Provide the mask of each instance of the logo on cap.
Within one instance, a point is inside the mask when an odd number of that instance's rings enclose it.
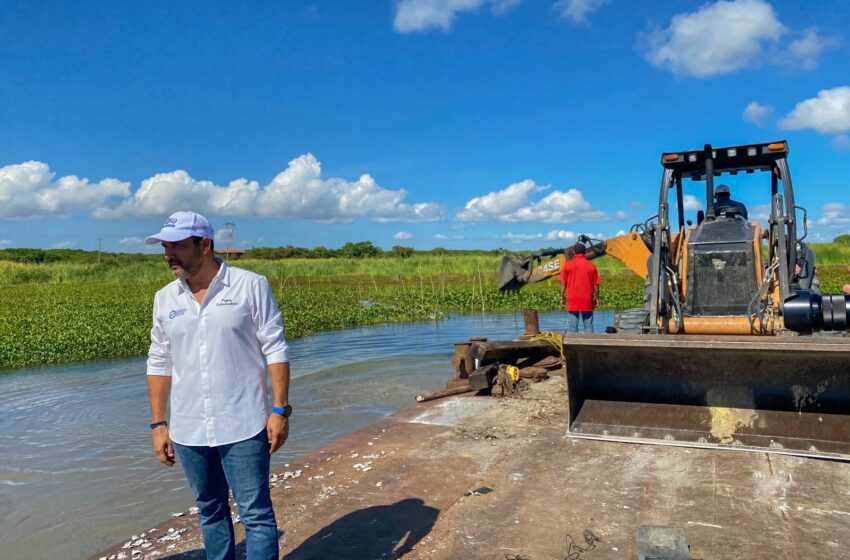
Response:
[[[176,227],[177,219],[175,218],[168,218],[162,227],[164,228],[169,227]]]

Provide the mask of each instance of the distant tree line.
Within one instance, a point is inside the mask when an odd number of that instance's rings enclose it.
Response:
[[[68,249],[7,248],[9,249],[0,249],[0,260],[32,264],[63,263],[98,264],[109,266],[118,266],[142,260],[159,260],[163,258],[160,254],[114,253]]]
[[[241,258],[272,260],[300,258],[305,259],[347,258],[355,259],[388,257],[405,259],[415,255],[433,255],[437,256],[456,255],[488,255],[499,256],[514,253],[528,254],[534,252],[550,251],[559,248],[551,247],[544,247],[534,251],[525,250],[514,251],[503,248],[488,250],[456,250],[438,247],[428,250],[415,250],[414,248],[397,245],[385,250],[375,245],[370,241],[346,242],[341,248],[332,249],[321,246],[310,248],[289,245],[281,247],[259,247],[246,250]],[[0,261],[8,261],[33,264],[66,262],[70,263],[97,264],[104,266],[115,266],[142,261],[157,261],[162,258],[161,254],[115,253],[70,249],[0,248]],[[842,246],[850,246],[850,234],[842,234],[833,239],[834,244]]]
[[[408,258],[414,255],[502,255],[510,253],[507,249],[483,250],[451,250],[441,247],[428,250],[416,250],[411,247],[394,245],[388,250],[384,250],[370,241],[346,242],[341,248],[332,249],[321,246],[310,248],[289,245],[282,247],[262,247],[245,250],[242,259],[255,259],[274,260],[298,258],[307,259],[348,258],[354,259],[367,258]],[[33,264],[62,263],[97,264],[104,266],[118,266],[122,264],[144,260],[157,261],[163,258],[161,254],[113,253],[68,249],[0,248],[0,261],[8,261]]]
[[[474,254],[487,255],[500,255],[510,253],[507,249],[485,250],[450,250],[439,246],[430,250],[416,250],[412,247],[398,246],[392,246],[390,250],[385,250],[375,245],[370,241],[361,241],[359,242],[348,242],[338,249],[330,249],[323,246],[318,246],[314,248],[298,247],[291,245],[280,247],[263,247],[246,250],[242,258],[255,259],[266,259],[273,260],[293,258],[319,259],[328,258],[350,258],[354,259],[374,257],[408,258],[414,255],[442,255],[457,254],[470,255]]]

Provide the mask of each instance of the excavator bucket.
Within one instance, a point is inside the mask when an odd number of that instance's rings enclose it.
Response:
[[[533,258],[520,255],[505,255],[500,266],[498,284],[497,288],[501,292],[519,290],[526,282],[531,273],[531,269],[533,265]]]
[[[567,361],[570,437],[683,446],[758,451],[814,457],[850,460],[850,338],[838,336],[761,337],[690,335],[565,334],[564,345]]]

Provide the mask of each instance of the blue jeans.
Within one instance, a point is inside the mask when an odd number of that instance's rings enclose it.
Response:
[[[214,447],[173,445],[177,459],[182,465],[190,486],[194,493],[199,510],[200,524],[208,560],[236,560],[234,532],[228,498],[228,491],[232,489],[246,533],[247,556],[249,560],[278,560],[279,554],[277,525],[271,501],[269,486],[270,455],[268,440],[265,429],[254,437],[240,442]]]
[[[569,313],[568,328],[568,332],[578,333],[579,315],[581,316],[583,327],[585,333],[593,333],[593,312],[574,312],[570,311]]]

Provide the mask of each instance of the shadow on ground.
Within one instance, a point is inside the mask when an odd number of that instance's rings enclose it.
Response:
[[[422,499],[409,498],[389,505],[368,507],[348,514],[321,529],[288,554],[283,555],[284,560],[324,560],[336,558],[352,560],[390,559],[399,557],[410,551],[433,527],[439,513],[438,509],[425,505]],[[206,558],[204,551],[199,549],[185,552],[166,557],[161,560],[202,560]],[[245,541],[237,545],[236,559],[245,559]]]
[[[422,499],[409,498],[389,505],[368,507],[351,513],[342,517],[318,531],[290,553],[284,556],[285,560],[297,560],[341,558],[362,560],[371,559],[396,558],[410,551],[414,545],[430,532],[439,514],[439,510],[425,505]]]

